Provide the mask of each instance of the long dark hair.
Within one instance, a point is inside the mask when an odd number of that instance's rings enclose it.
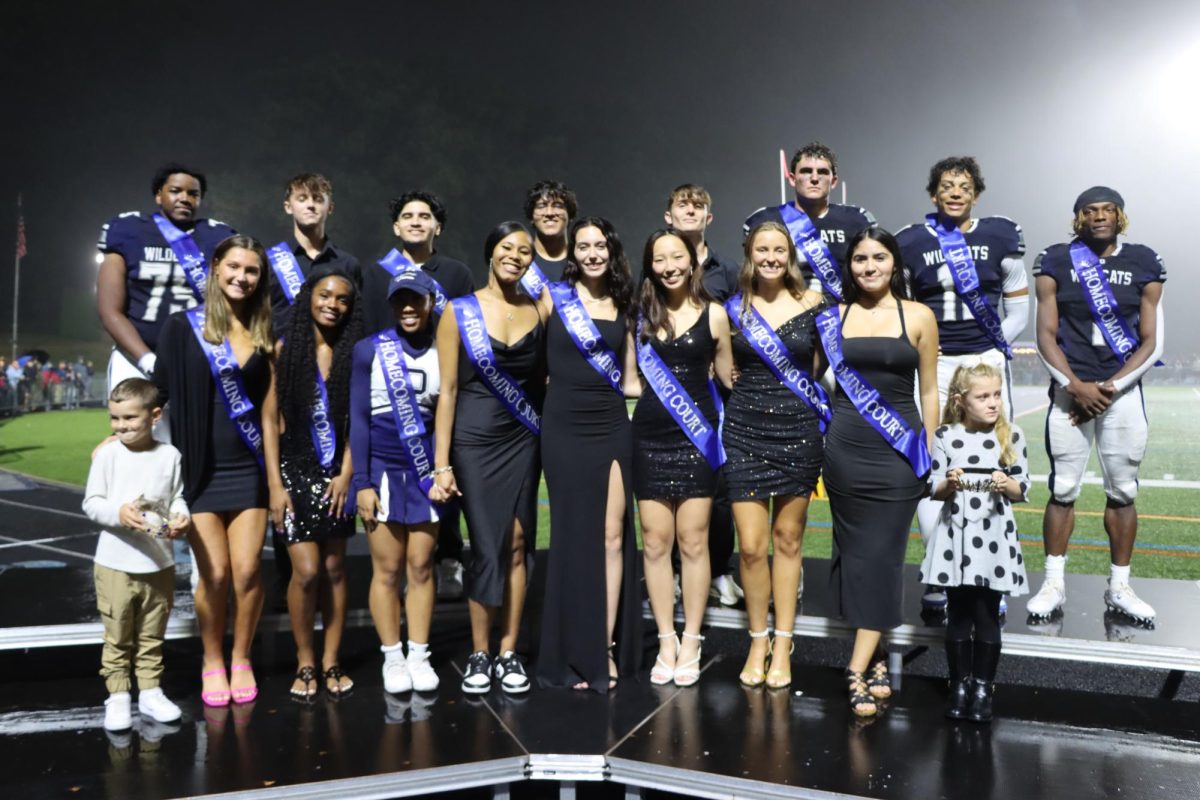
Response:
[[[584,228],[593,227],[599,230],[604,237],[608,246],[609,262],[606,274],[607,288],[620,317],[626,321],[627,327],[632,324],[631,307],[633,303],[633,284],[630,266],[621,241],[615,229],[609,221],[601,217],[590,216],[574,220],[569,227],[567,249],[567,261],[563,270],[563,280],[573,285],[577,283],[582,273],[582,269],[575,258],[574,249],[578,232]]]
[[[864,229],[852,237],[848,245],[846,260],[842,270],[843,299],[846,304],[856,303],[863,292],[854,279],[851,267],[852,258],[857,247],[867,239],[880,243],[886,248],[893,258],[893,271],[889,284],[890,293],[898,299],[911,299],[906,279],[903,258],[898,242],[890,232],[878,226],[873,226]]]
[[[353,346],[363,335],[363,309],[355,283],[341,271],[324,271],[309,278],[297,295],[277,363],[277,395],[287,431],[303,431],[303,438],[307,440],[317,373],[316,350],[311,305],[313,288],[328,277],[339,277],[353,288],[351,310],[344,317],[335,343],[329,376],[326,380],[330,421],[338,435],[339,452],[346,442],[348,426],[349,386]]]
[[[702,305],[712,301],[702,282],[702,274],[695,247],[683,233],[673,228],[663,228],[655,231],[648,237],[643,254],[643,270],[638,299],[638,310],[643,320],[641,341],[648,342],[662,331],[666,332],[668,341],[672,341],[676,335],[666,307],[665,292],[653,269],[654,246],[658,240],[667,236],[672,236],[682,241],[689,255],[692,266],[688,286],[691,300]]]

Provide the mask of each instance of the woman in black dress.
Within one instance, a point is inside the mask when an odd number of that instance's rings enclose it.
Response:
[[[327,691],[336,697],[350,690],[354,683],[340,670],[338,654],[346,616],[345,548],[356,527],[349,498],[352,469],[348,439],[350,362],[353,346],[362,334],[362,313],[353,281],[344,273],[323,271],[309,278],[297,295],[286,333],[278,347],[279,443],[267,465],[276,538],[285,542],[292,569],[286,600],[297,649],[298,668],[290,694],[305,701],[318,692],[313,627],[317,604],[321,599],[324,642],[321,672]]]
[[[460,494],[468,525],[472,552],[467,579],[473,650],[465,668],[462,691],[477,694],[489,692],[493,675],[507,693],[527,692],[531,684],[515,651],[526,592],[527,556],[531,555],[536,533],[536,509],[540,463],[539,453],[540,407],[545,385],[544,324],[549,311],[548,302],[531,300],[519,286],[533,259],[532,236],[521,222],[504,222],[491,231],[484,245],[490,271],[487,285],[475,293],[453,300],[441,317],[437,335],[441,388],[436,417],[434,485],[429,498],[440,503]],[[500,616],[499,657],[490,657],[490,630]]]
[[[738,530],[740,571],[749,621],[750,651],[739,679],[745,686],[787,687],[791,682],[790,658],[798,587],[802,573],[801,550],[810,496],[821,472],[823,441],[819,417],[812,407],[784,383],[751,345],[746,330],[758,332],[754,340],[764,342],[763,326],[774,332],[789,356],[791,365],[809,374],[802,379],[814,387],[819,348],[814,318],[825,307],[821,293],[806,290],[793,242],[784,225],[770,220],[755,227],[747,236],[738,292],[726,306],[732,323],[732,350],[738,374],[730,399],[723,434],[728,459],[724,468]],[[768,637],[768,611],[773,597],[775,616],[775,637],[773,647]],[[773,543],[774,563],[768,562],[768,547]],[[764,343],[764,352],[770,353],[774,347]]]
[[[262,609],[263,597],[260,568],[268,511],[268,491],[262,467],[262,448],[277,439],[270,301],[266,256],[261,244],[249,237],[237,234],[222,241],[214,251],[206,285],[204,306],[172,315],[164,326],[154,378],[165,402],[172,403],[169,420],[172,442],[182,452],[185,493],[195,527],[189,538],[200,578],[195,593],[196,614],[204,650],[202,700],[211,706],[251,702],[258,692],[250,661],[250,650]],[[227,676],[223,651],[229,586],[235,594],[231,669]],[[218,390],[212,368],[214,362],[224,377],[225,391]],[[239,393],[253,406],[234,404]]]
[[[644,389],[634,412],[634,486],[642,527],[646,587],[658,630],[659,650],[651,676],[651,683],[691,686],[699,679],[702,637],[700,633],[711,579],[706,540],[720,457],[701,453],[649,384]],[[710,302],[703,288],[694,245],[679,232],[665,228],[650,235],[644,251],[642,284],[639,293],[639,323],[635,345],[654,353],[694,403],[714,439],[719,439],[717,401],[710,377],[712,373],[728,388],[732,366],[728,319],[720,305]],[[675,634],[671,549],[677,540],[681,556],[681,585],[685,624],[682,644]],[[639,355],[639,369],[644,378],[648,363]],[[678,394],[672,405],[678,412]]]
[[[562,281],[547,292],[555,310],[547,325],[547,383],[541,452],[550,505],[552,531],[537,672],[540,686],[590,689],[602,693],[615,687],[618,674],[636,674],[640,660],[641,602],[632,502],[632,431],[625,403],[625,395],[640,393],[631,331],[632,279],[620,239],[609,222],[596,216],[574,220],[568,234],[568,258]]]
[[[926,445],[925,464],[914,467],[859,413],[839,382],[834,403],[834,416],[827,434],[823,471],[833,518],[834,544],[831,585],[836,609],[857,631],[847,674],[852,711],[866,717],[877,712],[876,700],[890,696],[885,659],[876,656],[883,631],[901,624],[903,562],[916,503],[925,495],[929,445],[938,421],[936,370],[938,343],[936,321],[926,305],[908,300],[899,248],[893,236],[880,228],[868,228],[851,239],[843,279],[845,304],[822,314],[817,326],[827,321],[837,326],[842,338],[845,364],[856,369]],[[914,399],[914,379],[919,380],[920,414]]]

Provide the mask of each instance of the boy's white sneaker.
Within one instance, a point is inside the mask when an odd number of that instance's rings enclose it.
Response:
[[[132,727],[131,706],[131,695],[127,692],[118,692],[110,695],[105,701],[105,713],[103,726],[105,730],[114,732],[127,730]]]
[[[393,694],[407,693],[413,689],[413,682],[405,658],[397,652],[397,657],[385,659],[382,670],[383,681],[385,692]]]
[[[160,687],[140,691],[138,698],[138,711],[140,715],[161,723],[168,723],[178,721],[181,717],[181,709],[167,698]]]

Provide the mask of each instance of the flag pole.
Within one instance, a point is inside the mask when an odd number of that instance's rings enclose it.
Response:
[[[18,194],[18,229],[15,255],[13,302],[12,362],[16,362],[18,351],[18,321],[19,299],[19,283],[20,263],[25,251],[24,229],[23,222],[21,195]]]

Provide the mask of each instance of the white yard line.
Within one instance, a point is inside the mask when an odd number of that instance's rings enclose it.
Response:
[[[1158,479],[1139,479],[1138,484],[1143,487],[1181,489],[1200,489],[1200,481],[1189,481]],[[1083,484],[1092,485],[1103,485],[1103,479],[1098,476],[1087,476],[1082,479]],[[1041,483],[1047,483],[1048,475],[1041,475],[1033,474],[1030,478]]]
[[[0,550],[19,546],[43,544],[79,538],[90,537],[99,535],[100,531],[92,531],[92,532],[61,536],[30,540],[20,540],[10,537],[0,537],[9,539],[9,543],[0,544]]]
[[[52,514],[56,514],[85,520],[89,519],[84,513],[62,510],[0,498],[0,503]]]
[[[46,551],[77,558],[89,562],[93,561],[93,556],[90,554],[86,554],[42,544],[36,544],[5,536],[0,536],[0,541],[11,542],[17,545],[27,546]]]

